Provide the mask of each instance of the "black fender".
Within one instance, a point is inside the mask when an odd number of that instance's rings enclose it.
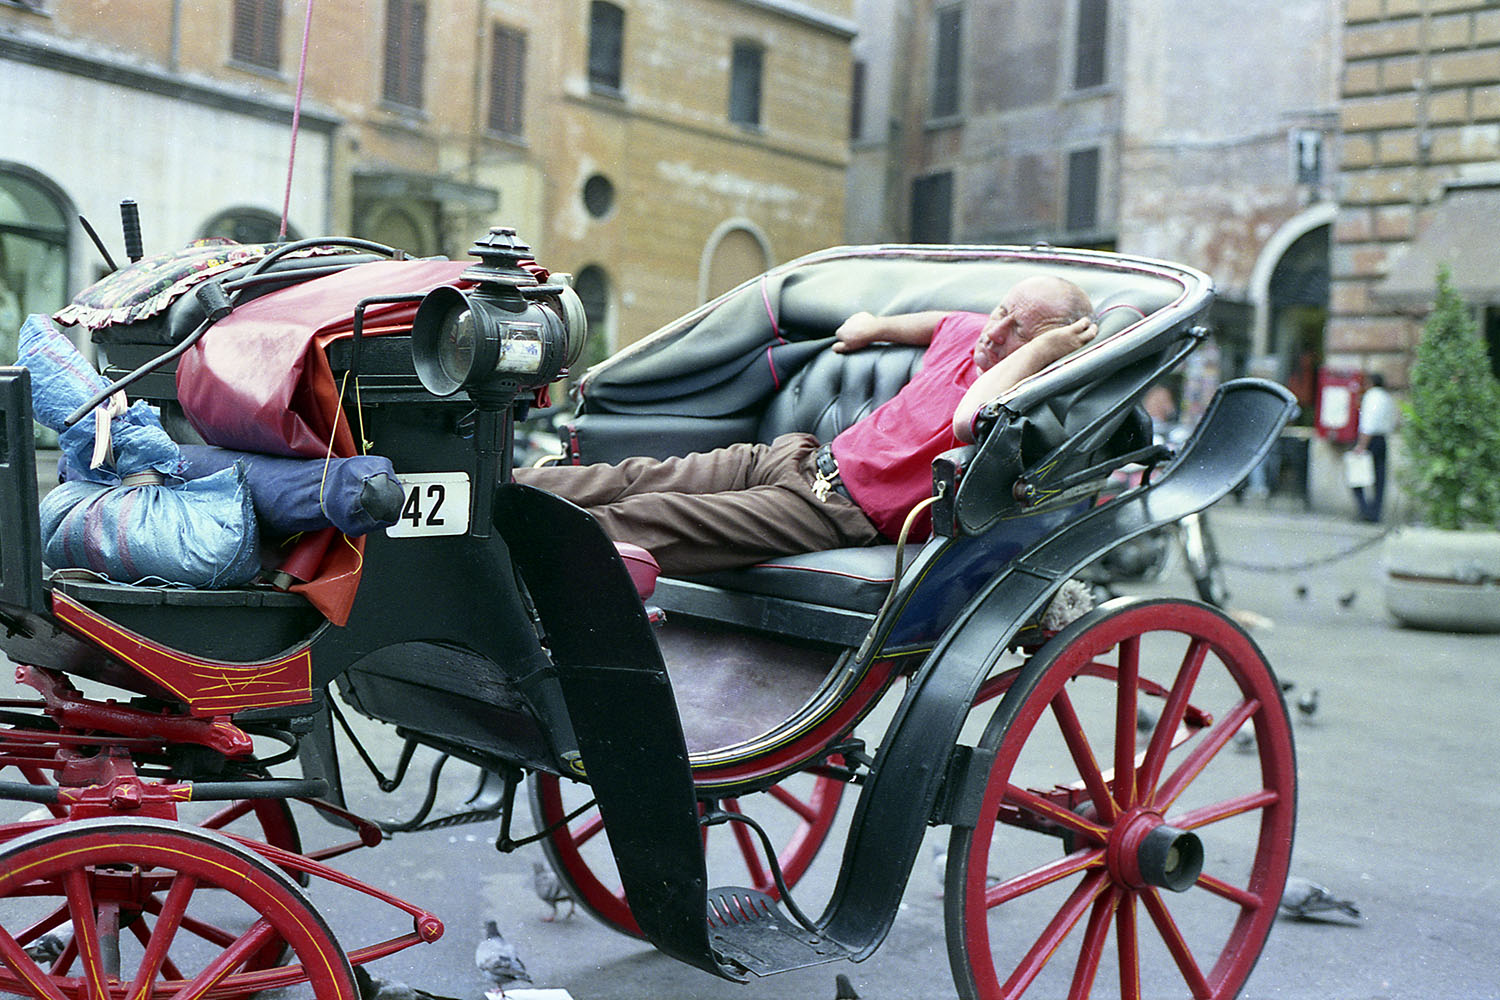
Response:
[[[961,730],[981,683],[1020,627],[1041,609],[1060,584],[1120,542],[1166,525],[1205,508],[1222,497],[1268,454],[1281,430],[1298,408],[1286,388],[1266,380],[1240,379],[1221,386],[1195,432],[1176,459],[1152,483],[1084,514],[1012,561],[966,608],[916,673],[890,725],[857,806],[836,889],[818,923],[824,935],[849,949],[857,960],[870,956],[887,934],[948,776]]]
[[[721,965],[710,946],[707,920],[708,883],[688,754],[669,678],[650,624],[618,551],[587,512],[552,494],[512,482],[496,489],[494,527],[503,537],[536,610],[577,743],[581,766],[597,801],[631,911],[646,938],[661,951],[681,961],[726,978],[744,978]]]

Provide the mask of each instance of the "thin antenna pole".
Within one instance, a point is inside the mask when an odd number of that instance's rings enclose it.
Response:
[[[300,112],[303,96],[313,5],[313,0],[307,0],[306,12],[291,130],[291,140],[286,184],[278,239],[280,243],[286,240],[288,225],[289,207],[291,194],[297,137],[300,123]]]

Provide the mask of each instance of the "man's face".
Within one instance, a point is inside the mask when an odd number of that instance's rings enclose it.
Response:
[[[980,372],[988,370],[1020,345],[1019,324],[1007,299],[998,304],[985,323],[973,349],[973,362]]]

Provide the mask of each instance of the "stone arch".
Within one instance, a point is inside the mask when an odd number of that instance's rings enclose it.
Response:
[[[770,268],[773,259],[770,241],[762,229],[752,220],[742,217],[725,220],[711,233],[705,244],[700,263],[698,302],[706,302]]]

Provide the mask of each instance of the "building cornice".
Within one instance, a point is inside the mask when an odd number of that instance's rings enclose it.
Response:
[[[194,80],[149,66],[130,62],[98,50],[86,50],[54,40],[0,32],[0,61],[10,61],[242,115],[280,124],[290,124],[293,113],[292,100],[283,98],[257,96],[225,84],[200,79]],[[334,114],[310,108],[304,103],[300,112],[300,125],[318,132],[332,133],[343,121]]]
[[[858,25],[851,19],[837,17],[795,0],[733,0],[740,5],[779,16],[851,40],[858,32]]]

